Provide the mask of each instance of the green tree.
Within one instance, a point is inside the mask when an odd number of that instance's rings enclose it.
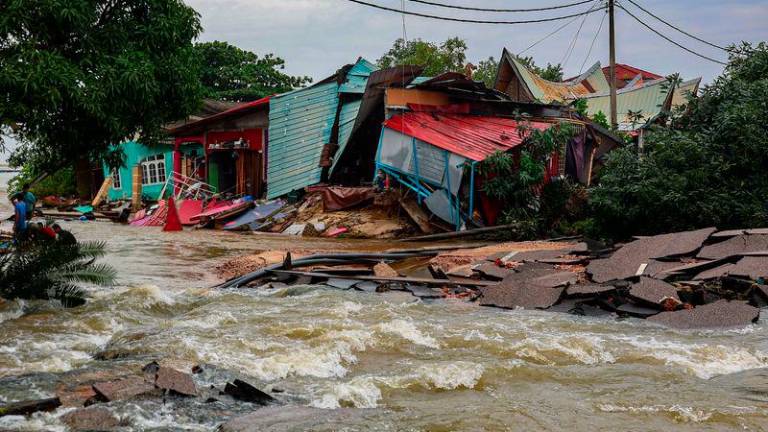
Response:
[[[34,299],[59,301],[65,306],[78,306],[85,302],[86,293],[79,285],[84,283],[102,285],[108,285],[114,282],[116,274],[114,269],[104,264],[96,264],[95,260],[105,254],[105,244],[100,242],[84,243],[71,245],[56,241],[25,244],[0,257],[0,297],[7,299]]]
[[[498,72],[498,61],[492,56],[487,59],[479,62],[473,74],[473,79],[477,81],[482,81],[488,88],[492,88],[495,84],[496,76]]]
[[[226,42],[216,41],[196,44],[195,49],[200,59],[201,67],[201,80],[204,87],[205,96],[214,99],[242,102],[256,100],[272,94],[283,93],[312,82],[311,78],[304,76],[291,76],[282,72],[286,66],[284,60],[271,54],[267,54],[261,57],[252,52],[243,50]]]
[[[642,158],[633,147],[612,152],[601,174],[600,184],[590,192],[590,199],[596,219],[606,234],[619,239],[635,234],[651,234],[709,226],[724,228],[737,228],[768,225],[768,176],[764,175],[768,162],[768,104],[768,47],[764,42],[754,46],[746,43],[739,47],[734,47],[724,74],[703,89],[701,96],[692,100],[687,110],[672,126],[653,129],[647,134]]]
[[[554,65],[548,62],[546,67],[540,67],[536,65],[532,57],[530,56],[526,57],[518,57],[519,61],[542,78],[551,81],[560,82],[564,79],[562,65],[558,63],[559,64]]]
[[[34,164],[37,168],[56,170],[79,156],[99,160],[105,157],[115,166],[122,160],[121,154],[110,153],[110,146],[138,135],[141,142],[152,143],[160,137],[162,124],[185,117],[199,105],[202,92],[192,42],[201,32],[198,14],[181,0],[5,0],[0,3],[0,124],[13,126],[24,144],[10,158],[13,165]]]
[[[406,41],[401,38],[396,40],[391,49],[378,60],[378,67],[385,68],[402,65],[417,65],[425,67],[423,74],[427,76],[435,76],[447,72],[464,72],[465,68],[467,47],[466,42],[458,37],[448,39],[439,45],[434,43],[417,39]]]

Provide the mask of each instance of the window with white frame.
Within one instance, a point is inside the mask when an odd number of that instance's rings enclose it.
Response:
[[[146,158],[141,162],[142,176],[142,185],[150,185],[163,183],[166,181],[165,164],[165,158],[163,154],[156,154],[158,155],[153,155]]]
[[[112,188],[116,190],[122,189],[121,188],[121,179],[120,170],[118,169],[113,169],[111,174],[112,182]]]

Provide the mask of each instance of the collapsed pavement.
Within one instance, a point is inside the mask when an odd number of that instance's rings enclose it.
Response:
[[[643,237],[611,249],[598,244],[545,242],[513,243],[466,250],[456,250],[450,246],[405,250],[394,250],[381,254],[337,254],[306,256],[292,261],[289,253],[285,262],[273,264],[221,284],[220,288],[260,287],[266,289],[296,284],[319,284],[338,289],[373,292],[404,291],[422,299],[451,298],[504,309],[536,309],[580,315],[642,318],[667,327],[682,329],[722,328],[745,326],[759,320],[760,308],[768,306],[768,234],[761,230],[717,231],[714,227],[699,230]]]

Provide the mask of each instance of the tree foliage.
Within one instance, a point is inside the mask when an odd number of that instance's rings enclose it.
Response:
[[[542,78],[551,81],[560,82],[564,79],[562,65],[558,63],[559,64],[554,65],[548,62],[546,67],[540,67],[535,64],[533,57],[530,56],[526,57],[518,57],[521,63]]]
[[[704,88],[701,95],[689,103],[687,110],[668,127],[658,128],[647,134],[642,155],[634,146],[613,152],[602,172],[599,186],[591,191],[590,197],[596,218],[605,233],[618,238],[636,234],[650,234],[710,226],[733,228],[768,225],[768,177],[765,172],[768,160],[768,104],[768,45],[761,43],[755,46],[747,44],[734,48],[724,74]]]
[[[96,259],[104,255],[105,244],[100,242],[82,243],[73,245],[55,242],[29,242],[0,257],[0,297],[7,299],[34,299],[59,301],[65,306],[76,306],[84,304],[86,293],[79,285],[85,283],[103,285],[108,285],[114,282],[116,274],[114,269],[107,265],[94,263]]]
[[[402,65],[417,65],[425,67],[423,74],[427,76],[435,76],[447,72],[465,72],[465,67],[467,46],[465,41],[457,37],[453,37],[438,45],[421,39],[405,40],[401,38],[396,40],[390,50],[377,61],[379,68],[387,68]]]
[[[495,84],[496,76],[498,72],[498,61],[493,57],[489,57],[488,59],[480,61],[476,67],[472,78],[477,81],[481,81],[489,88],[493,88]]]
[[[62,167],[75,158],[84,156],[96,161],[109,153],[110,146],[139,134],[143,142],[150,143],[158,139],[162,124],[185,117],[199,105],[201,88],[192,42],[201,32],[198,14],[181,0],[5,0],[0,3],[0,124],[13,126],[24,143],[10,160],[16,167],[28,162],[44,169]],[[116,165],[121,158],[114,156],[107,159]]]
[[[477,165],[478,174],[484,178],[481,189],[485,194],[501,203],[501,211],[507,223],[518,222],[527,227],[529,236],[534,236],[549,222],[542,219],[541,187],[545,177],[547,163],[554,152],[564,150],[566,143],[575,135],[575,130],[569,123],[560,123],[542,131],[523,123],[518,127],[518,133],[525,138],[517,157],[512,153],[496,152]],[[546,204],[543,208],[552,208]]]
[[[31,190],[37,197],[41,198],[47,196],[72,196],[77,194],[76,181],[73,168],[67,167],[59,170],[34,185]],[[8,189],[9,193],[21,191],[24,184],[31,184],[34,179],[38,177],[39,173],[32,170],[31,166],[27,165],[22,168],[20,173],[8,181]]]
[[[272,94],[283,93],[305,85],[312,82],[311,77],[301,76],[291,76],[284,73],[285,63],[283,59],[272,54],[267,54],[261,57],[252,52],[243,50],[226,42],[216,41],[196,44],[195,48],[201,65],[201,78],[205,97],[236,102],[245,102],[259,99]]]

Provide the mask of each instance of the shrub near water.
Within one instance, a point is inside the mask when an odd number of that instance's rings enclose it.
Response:
[[[674,118],[669,126],[655,129],[648,134],[643,152],[631,147],[612,152],[601,174],[599,185],[590,191],[591,208],[597,224],[604,235],[615,238],[624,238],[634,234],[653,234],[715,225],[721,228],[768,226],[768,103],[768,45],[761,43],[756,46],[745,44],[733,50],[724,74],[704,88],[700,96],[689,103],[687,111]]]

